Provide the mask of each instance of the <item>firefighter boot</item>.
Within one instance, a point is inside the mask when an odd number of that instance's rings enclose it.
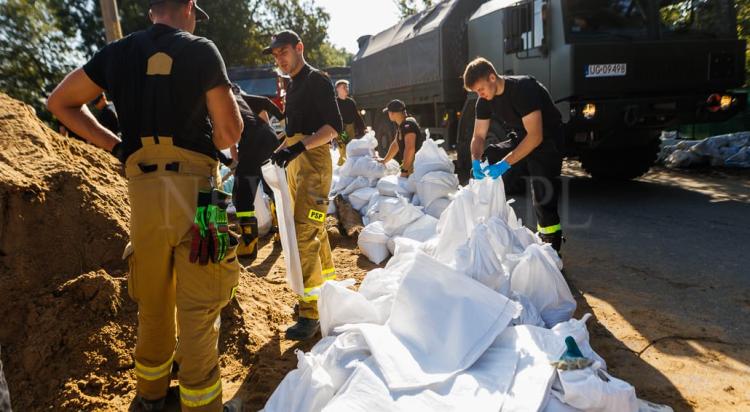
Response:
[[[258,244],[258,225],[256,217],[252,216],[253,217],[240,217],[239,221],[241,240],[237,249],[237,253],[238,257],[248,259],[253,261],[257,258]]]
[[[297,323],[286,330],[286,339],[290,340],[299,341],[307,340],[313,337],[319,330],[319,321],[316,319],[312,319],[303,317],[299,317]]]
[[[273,237],[273,242],[276,243],[280,242],[280,236],[278,226],[277,210],[275,205],[275,201],[273,199],[269,201],[270,205],[270,210],[271,214],[272,222],[271,228],[269,232],[274,234]]]
[[[558,252],[559,256],[562,244],[565,240],[562,235],[562,231],[558,231],[548,234],[540,233],[538,234],[542,241],[551,245],[554,250]]]

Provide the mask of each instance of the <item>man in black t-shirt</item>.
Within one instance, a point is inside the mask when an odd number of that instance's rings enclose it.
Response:
[[[335,87],[337,95],[337,102],[342,119],[344,131],[339,135],[338,144],[338,148],[340,156],[338,162],[339,167],[346,161],[346,145],[352,139],[361,137],[365,132],[365,125],[360,113],[358,112],[356,103],[349,95],[349,82],[343,79],[336,82]]]
[[[413,173],[414,167],[415,154],[421,147],[424,141],[424,136],[418,123],[413,117],[408,116],[406,110],[406,106],[403,101],[396,99],[390,102],[382,111],[388,114],[389,119],[397,125],[397,130],[396,135],[392,142],[386,155],[380,162],[385,163],[395,158],[401,161],[401,177],[407,177]]]
[[[151,0],[149,14],[154,24],[149,28],[107,45],[82,67],[70,73],[49,97],[48,107],[60,120],[91,143],[109,151],[124,164],[130,207],[130,241],[124,255],[129,261],[128,292],[138,304],[138,324],[135,354],[136,395],[131,409],[138,411],[161,410],[165,407],[173,361],[179,364],[179,391],[182,411],[222,411],[221,375],[218,360],[218,321],[221,310],[233,296],[239,280],[239,266],[235,254],[237,241],[226,230],[226,195],[212,189],[217,183],[218,169],[217,152],[236,143],[242,131],[242,123],[221,56],[212,41],[192,35],[197,21],[209,18],[194,0]],[[84,104],[104,91],[111,95],[119,115],[122,140],[95,120]],[[224,406],[224,411],[241,410],[236,403]],[[179,324],[179,346],[177,342],[175,318]]]
[[[483,58],[478,58],[468,64],[463,76],[465,89],[478,94],[474,132],[471,144],[472,172],[475,179],[481,179],[488,175],[495,179],[502,175],[507,187],[511,179],[527,175],[531,178],[534,206],[538,223],[538,232],[543,241],[550,244],[559,252],[562,241],[562,233],[558,211],[562,157],[557,145],[562,139],[561,115],[555,106],[547,89],[530,76],[499,76],[490,62]],[[495,120],[505,127],[506,141],[485,148],[485,140],[491,120]],[[491,165],[483,169],[480,164],[481,158],[486,158]]]
[[[298,245],[304,285],[303,295],[299,297],[299,316],[296,324],[286,329],[285,337],[291,340],[306,340],[315,336],[319,329],[318,297],[324,282],[335,279],[335,271],[325,221],[329,201],[328,196],[332,178],[332,160],[328,144],[342,131],[342,121],[337,104],[333,85],[327,75],[307,64],[304,58],[304,45],[298,35],[289,29],[274,35],[271,44],[264,50],[264,54],[272,54],[281,71],[291,76],[291,82],[287,90],[285,110],[287,139],[272,156],[272,160],[276,165],[286,168],[288,185],[294,207],[294,224]]]

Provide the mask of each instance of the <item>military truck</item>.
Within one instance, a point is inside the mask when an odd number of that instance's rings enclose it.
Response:
[[[745,42],[737,38],[735,8],[731,0],[444,0],[431,8],[408,18],[379,34],[359,38],[359,50],[352,64],[353,83],[357,89],[355,97],[368,114],[367,119],[387,141],[392,127],[379,110],[392,98],[403,99],[423,128],[445,139],[448,145],[457,149],[458,171],[466,173],[470,167],[469,145],[472,135],[476,94],[463,92],[460,76],[466,63],[477,55],[489,59],[502,75],[532,75],[547,87],[563,116],[565,139],[562,148],[566,156],[579,158],[584,169],[597,178],[630,179],[644,174],[655,161],[659,146],[659,131],[691,123],[722,122],[743,110],[747,104],[746,95],[733,91],[745,82]],[[500,124],[492,123],[488,142],[505,139],[505,132]]]

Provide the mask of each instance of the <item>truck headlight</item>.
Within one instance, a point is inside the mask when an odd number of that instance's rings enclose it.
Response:
[[[722,95],[720,101],[720,106],[721,110],[725,110],[729,109],[734,102],[734,98],[732,96],[726,95]]]
[[[582,110],[583,117],[588,120],[589,120],[595,117],[596,113],[596,105],[592,103],[589,103],[585,104]]]

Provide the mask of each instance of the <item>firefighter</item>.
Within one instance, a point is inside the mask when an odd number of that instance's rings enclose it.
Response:
[[[401,177],[407,177],[414,172],[414,166],[415,154],[421,147],[424,141],[424,136],[417,121],[407,113],[406,106],[403,101],[397,99],[391,101],[382,111],[388,114],[389,119],[397,126],[396,136],[392,142],[386,155],[380,162],[385,163],[395,158],[401,160]]]
[[[352,139],[363,136],[365,132],[365,126],[363,118],[357,109],[357,104],[349,95],[349,81],[342,79],[335,82],[335,88],[337,96],[337,102],[342,119],[344,129],[339,135],[337,143],[340,156],[338,162],[339,167],[346,161],[346,145]]]
[[[129,263],[128,292],[138,305],[138,326],[135,353],[136,395],[130,410],[141,411],[163,410],[168,392],[173,361],[178,363],[179,394],[182,411],[234,411],[242,409],[237,401],[222,407],[222,390],[218,353],[220,311],[229,302],[238,284],[240,268],[235,255],[237,240],[228,233],[226,214],[228,195],[213,188],[217,183],[218,171],[217,151],[235,145],[242,131],[242,123],[220,52],[210,40],[192,35],[197,21],[209,19],[194,0],[150,0],[149,16],[154,24],[149,28],[107,45],[82,67],[69,74],[49,97],[48,108],[63,122],[90,142],[110,152],[124,164],[130,207],[130,242],[124,254]],[[98,123],[83,104],[104,91],[112,97],[119,116],[122,140]]]
[[[272,156],[272,162],[286,169],[289,188],[294,206],[294,221],[304,282],[304,294],[300,297],[298,322],[286,330],[286,338],[292,340],[305,340],[313,337],[319,329],[317,302],[321,287],[325,281],[335,279],[335,272],[325,222],[332,176],[332,161],[328,145],[342,130],[342,121],[337,104],[333,85],[325,74],[306,63],[304,56],[304,46],[299,36],[294,31],[286,30],[274,35],[271,43],[263,52],[267,54],[272,54],[279,69],[292,78],[286,94],[286,139]]]
[[[507,187],[511,185],[511,180],[525,176],[531,177],[533,202],[538,224],[538,232],[542,240],[559,252],[563,240],[558,208],[562,159],[558,145],[562,142],[563,134],[561,115],[555,106],[547,89],[531,76],[499,76],[489,60],[479,57],[468,64],[463,76],[465,90],[477,93],[475,126],[471,143],[472,171],[474,179],[481,179],[488,175],[494,179],[502,176]],[[492,119],[498,121],[506,129],[507,139],[485,149],[485,139]],[[484,157],[491,164],[483,169],[480,163]]]
[[[247,258],[253,261],[257,258],[258,244],[258,223],[255,213],[254,201],[258,188],[263,180],[261,169],[262,164],[269,159],[274,150],[280,145],[275,132],[268,122],[268,113],[279,119],[283,118],[281,112],[270,99],[260,96],[249,95],[241,91],[236,85],[232,88],[240,110],[244,126],[238,148],[231,147],[232,156],[237,162],[234,174],[233,200],[236,210],[241,236],[240,243],[237,250],[237,255],[242,258]],[[264,181],[263,187],[266,194],[273,200],[272,190]]]

